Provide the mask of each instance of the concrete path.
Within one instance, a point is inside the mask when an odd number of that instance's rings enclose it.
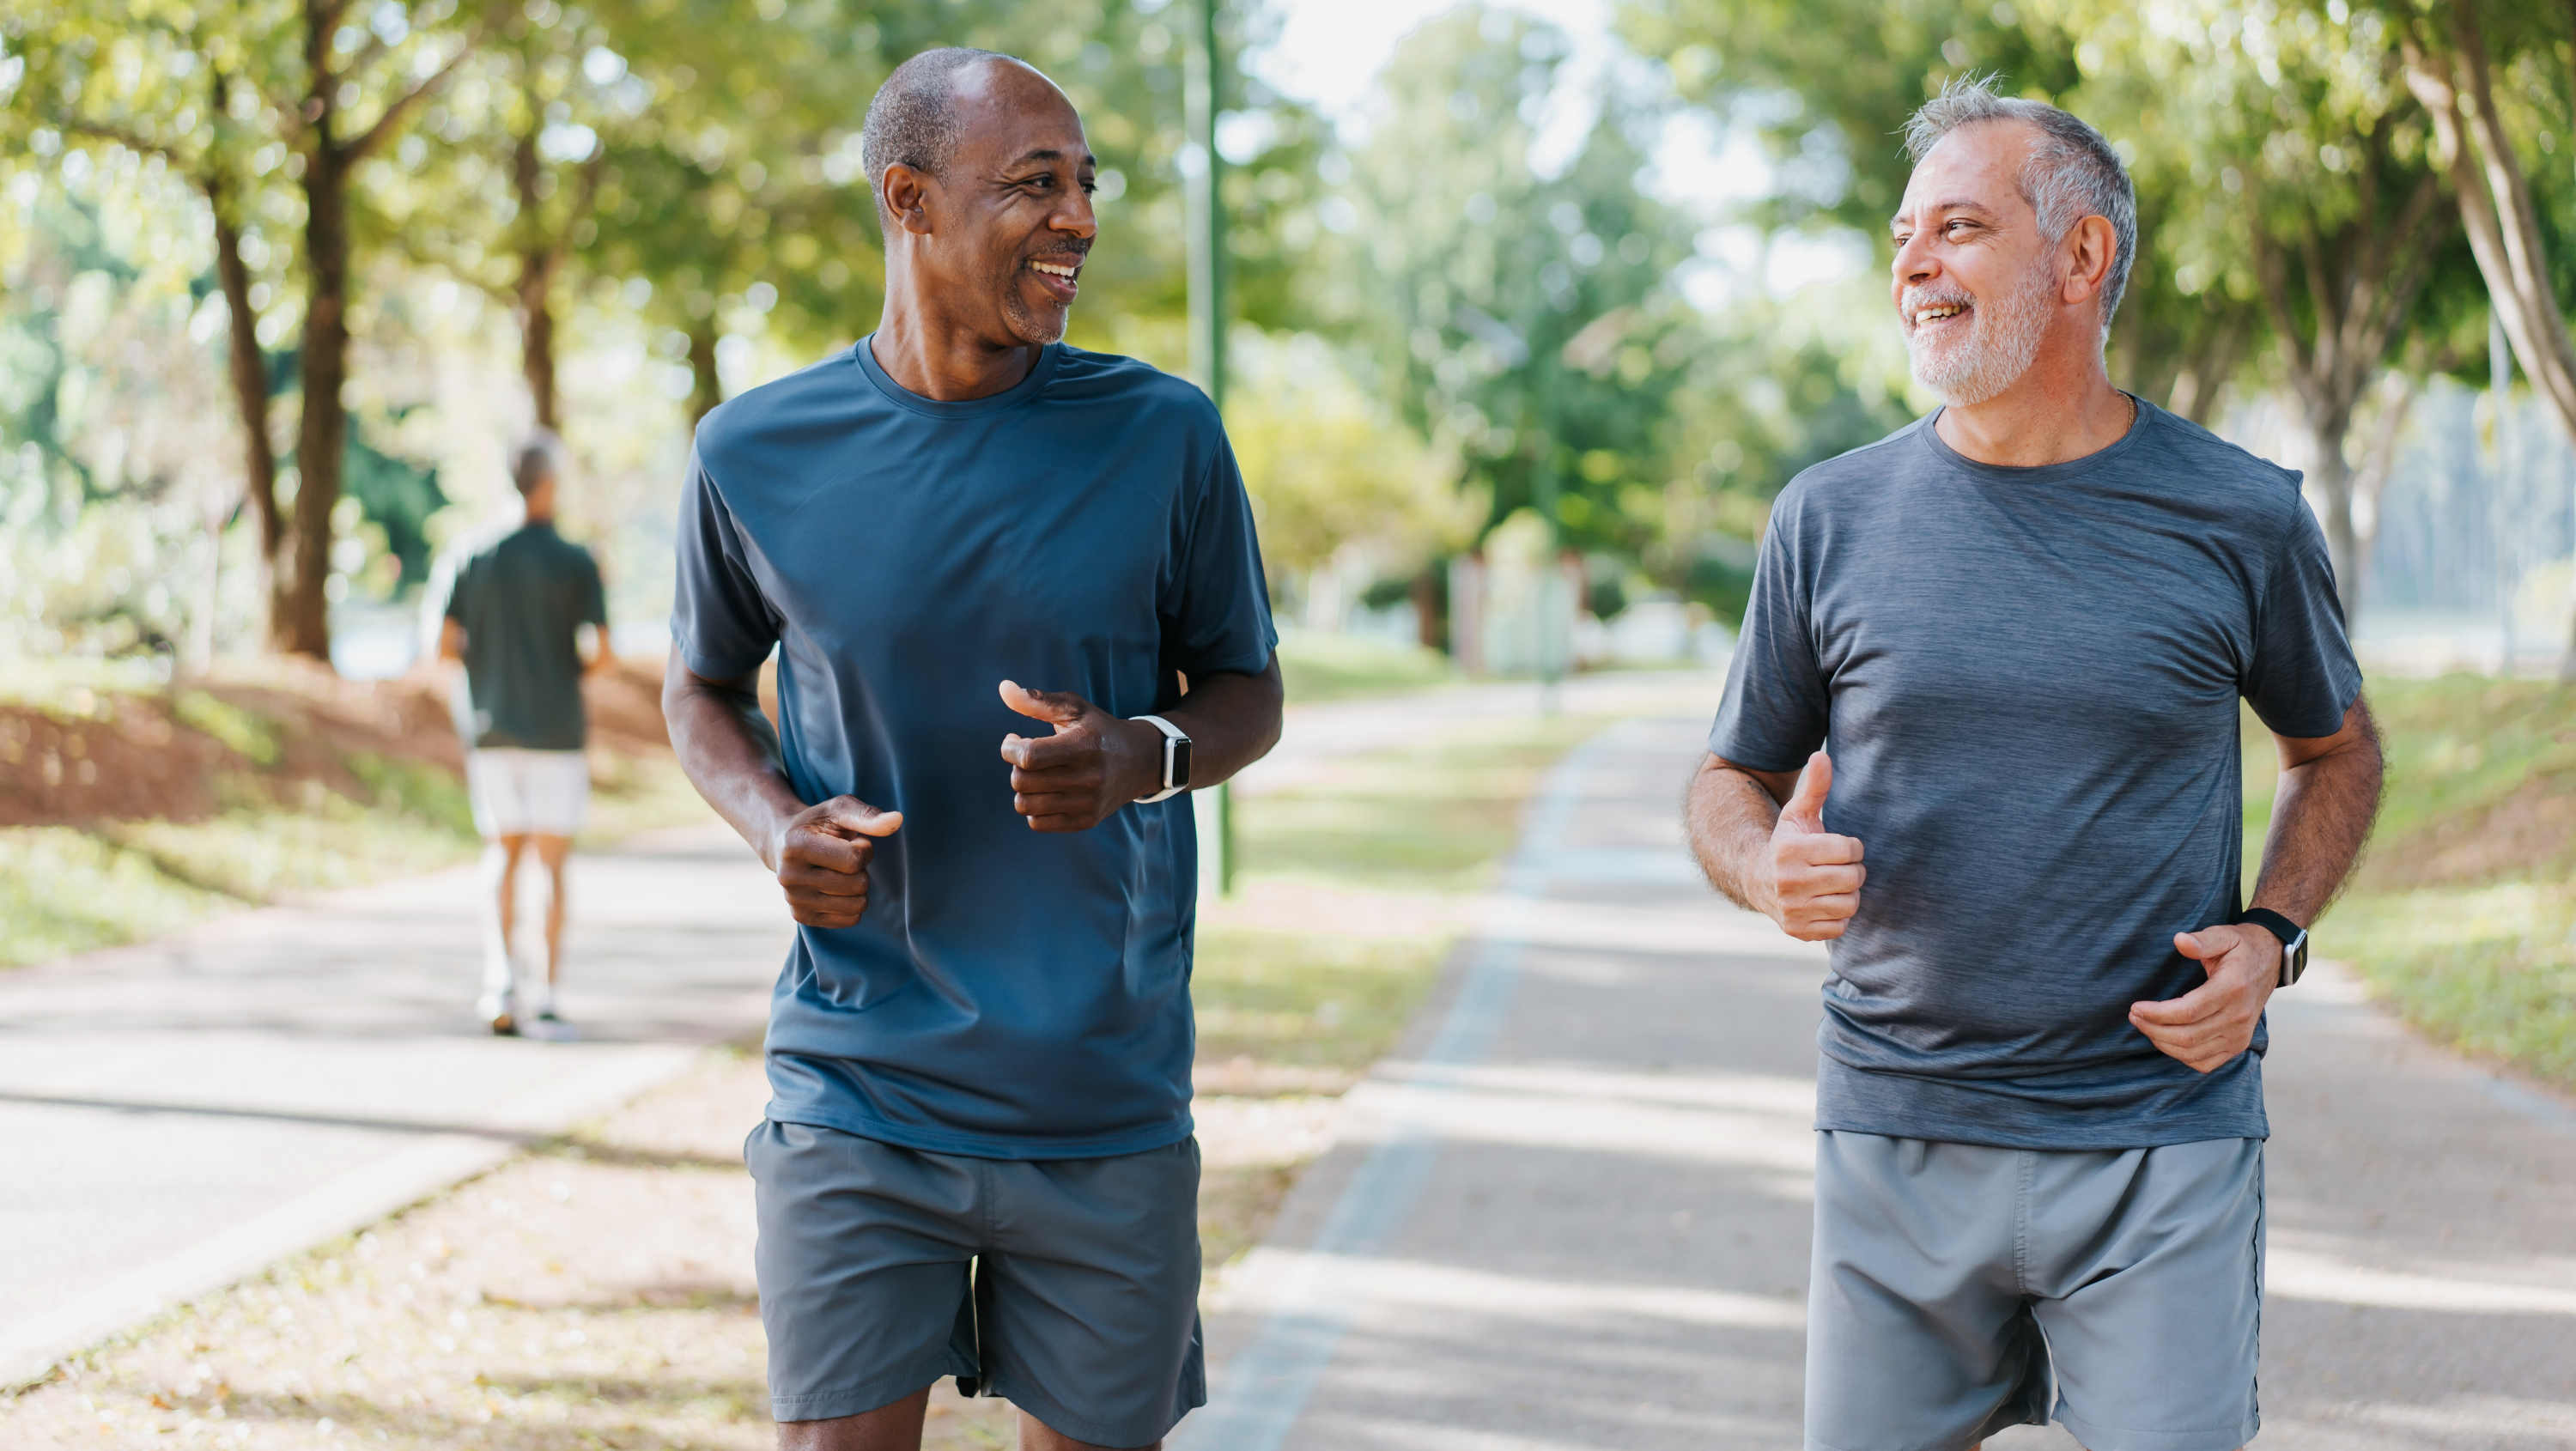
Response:
[[[39,1376],[56,1360],[142,1318],[378,1218],[491,1166],[524,1144],[607,1110],[678,1071],[706,1043],[757,1035],[792,930],[772,882],[727,828],[712,824],[574,858],[563,1008],[582,1036],[571,1045],[491,1038],[470,1016],[479,973],[475,869],[463,868],[222,919],[157,941],[0,974],[0,1390]],[[1451,720],[1529,713],[1541,700],[1536,685],[1474,686],[1294,709],[1287,744],[1243,786],[1248,798],[1297,782],[1334,760],[1410,740]],[[1714,684],[1705,676],[1654,673],[1590,678],[1563,687],[1563,709],[1615,713]]]
[[[372,1221],[625,1100],[676,1072],[706,1043],[758,1032],[791,928],[769,877],[721,825],[648,837],[616,851],[574,857],[562,1008],[582,1036],[575,1044],[493,1038],[472,1016],[480,962],[471,867],[238,915],[157,942],[0,974],[0,1357],[0,1388],[36,1377],[54,1360],[149,1314]]]
[[[1210,1298],[1215,1397],[1174,1439],[1186,1451],[1529,1451],[1798,1446],[1812,1177],[1813,1038],[1823,954],[1714,899],[1683,860],[1675,803],[1706,725],[1699,708],[1622,724],[1575,754],[1556,772],[1480,932],[1402,1050],[1351,1096],[1342,1140],[1301,1182],[1270,1241],[1221,1279]],[[2263,1378],[2267,1448],[2576,1447],[2576,1114],[2414,1041],[2329,965],[2279,1002],[2272,1056],[2271,1248]],[[1995,1437],[1996,1451],[2073,1446],[2055,1426]]]

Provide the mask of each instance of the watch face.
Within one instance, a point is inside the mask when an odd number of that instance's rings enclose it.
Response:
[[[1190,785],[1193,743],[1186,736],[1168,740],[1170,753],[1167,759],[1167,772],[1166,787],[1184,788]]]
[[[2303,973],[2309,958],[2309,937],[2303,931],[2295,941],[2285,949],[2284,964],[2288,981],[2296,983]]]

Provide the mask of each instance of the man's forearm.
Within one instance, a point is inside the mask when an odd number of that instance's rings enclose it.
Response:
[[[786,777],[778,736],[759,706],[756,676],[713,682],[686,670],[675,658],[665,679],[664,711],[673,748],[682,768],[704,799],[751,845],[763,861],[775,871],[774,848],[783,824],[805,808]]]
[[[2384,762],[2365,707],[2355,706],[2360,731],[2323,754],[2281,771],[2253,905],[2278,912],[2303,925],[2312,925],[2344,883],[2359,858],[2380,803]]]
[[[1267,754],[1280,738],[1285,692],[1275,656],[1262,674],[1214,673],[1192,679],[1181,702],[1161,714],[1192,739],[1191,783],[1194,789],[1221,783]]]
[[[1692,780],[1686,799],[1686,815],[1693,851],[1713,887],[1738,905],[1776,918],[1777,904],[1774,874],[1770,867],[1771,841],[1781,807],[1766,785],[1746,771],[1711,756]]]

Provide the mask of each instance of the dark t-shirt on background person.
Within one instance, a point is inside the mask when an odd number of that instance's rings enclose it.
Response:
[[[2293,474],[2142,401],[2129,434],[2089,458],[2032,469],[1977,464],[1942,443],[1930,419],[1800,474],[1777,501],[1709,750],[1756,771],[1796,772],[1819,745],[1834,756],[1826,828],[1862,841],[1868,873],[1857,914],[1832,949],[1820,1036],[1819,1129],[2019,1148],[2104,1150],[2265,1135],[2258,1026],[2252,1051],[2205,1076],[2160,1052],[2126,1020],[2131,1001],[2178,998],[2205,980],[2201,967],[2173,950],[2172,934],[2230,920],[2237,910],[2243,840],[2239,697],[2279,735],[2333,736],[2361,688],[2320,531]]]
[[[586,722],[580,686],[583,670],[576,634],[582,624],[606,628],[604,593],[597,565],[586,548],[562,539],[550,521],[527,524],[470,558],[458,572],[444,613],[465,631],[464,658],[473,716],[467,743],[477,749],[581,750],[586,743]]]
[[[1193,1032],[1188,993],[1198,865],[1189,798],[1125,807],[1081,834],[1034,833],[1014,810],[1002,736],[1045,732],[1001,703],[999,682],[1077,693],[1124,718],[1176,703],[1181,675],[1265,670],[1274,640],[1248,500],[1214,408],[1199,390],[1140,362],[1051,344],[1019,385],[986,399],[942,403],[910,393],[883,373],[864,338],[848,351],[719,406],[702,423],[681,507],[673,635],[687,669],[713,680],[748,675],[777,647],[780,738],[789,782],[809,803],[845,793],[905,816],[900,830],[876,844],[867,914],[851,929],[800,928],[776,991],[768,1042],[772,1121],[818,1125],[929,1152],[1015,1159],[1108,1157],[1159,1148],[1186,1139]]]

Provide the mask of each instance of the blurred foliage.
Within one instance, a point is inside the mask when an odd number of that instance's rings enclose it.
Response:
[[[1483,510],[1455,488],[1455,465],[1410,432],[1353,376],[1345,358],[1324,340],[1308,333],[1273,339],[1247,327],[1230,350],[1228,433],[1254,500],[1266,572],[1276,582],[1314,570],[1348,551],[1364,552],[1363,566],[1380,577],[1403,577],[1420,568],[1433,555],[1473,541]]]
[[[2576,1086],[2576,820],[2564,807],[2576,789],[2576,690],[2564,684],[2455,675],[2429,680],[2379,679],[2370,686],[2388,763],[2388,793],[2357,879],[2317,926],[2326,954],[2353,964],[2399,1011],[2434,1037],[2478,1056],[2506,1061],[2568,1089]],[[2246,767],[2249,863],[2267,827],[2278,771],[2271,741],[2248,716]]]
[[[1185,0],[1076,0],[1043,10],[991,0],[864,6],[830,0],[372,0],[340,10],[313,50],[305,9],[274,0],[203,9],[143,0],[24,0],[0,22],[0,648],[205,656],[257,640],[279,601],[405,599],[444,544],[497,517],[499,443],[531,419],[557,415],[603,483],[594,506],[638,574],[664,573],[665,503],[691,419],[722,398],[865,334],[879,312],[882,260],[857,134],[868,97],[896,62],[935,43],[1019,53],[1066,87],[1101,158],[1101,233],[1071,339],[1180,370],[1186,333],[1183,78],[1197,13]],[[1519,12],[1469,3],[1404,38],[1367,113],[1335,127],[1240,64],[1277,31],[1272,0],[1224,0],[1227,106],[1219,121],[1240,379],[1228,411],[1275,577],[1325,570],[1385,598],[1544,497],[1602,612],[1650,589],[1736,613],[1770,500],[1796,471],[1899,427],[1919,407],[1875,277],[1792,291],[1751,270],[1711,288],[1713,234],[1885,253],[1885,226],[1910,170],[1896,142],[1906,115],[1953,76],[1985,72],[2095,118],[2128,154],[2141,191],[2141,251],[2110,349],[2115,380],[2209,420],[2227,388],[2294,392],[2328,445],[2404,406],[2378,373],[2480,368],[2484,299],[2457,239],[2424,213],[2425,124],[2396,60],[2417,11],[2396,0],[2180,0],[2148,10],[2095,0],[1623,0],[1615,24],[1628,49],[1578,64],[1568,36]],[[2576,215],[2576,109],[2562,16],[2489,0],[2455,0],[2481,14],[2561,295],[2576,297],[2567,218]],[[1703,202],[1652,181],[1669,122],[1690,115],[1759,158],[1767,181],[1749,201]],[[257,359],[257,397],[226,373],[236,329]],[[336,463],[307,490],[297,451],[327,437]],[[304,375],[323,367],[341,407],[304,409]],[[2416,257],[2391,239],[2419,222],[2447,239]],[[252,433],[270,442],[274,488],[244,458]],[[324,291],[351,347],[312,331]],[[2386,328],[2345,326],[2354,306],[2386,312]]]
[[[1645,120],[1613,85],[1599,90],[1600,113],[1576,154],[1551,176],[1535,168],[1530,148],[1571,46],[1561,33],[1511,11],[1469,5],[1426,24],[1401,43],[1383,78],[1386,108],[1351,161],[1357,215],[1342,276],[1355,281],[1342,303],[1372,347],[1407,420],[1457,455],[1464,479],[1482,495],[1488,528],[1555,490],[1558,533],[1567,547],[1633,556],[1658,533],[1656,520],[1627,512],[1636,488],[1661,482],[1661,425],[1698,336],[1696,315],[1663,281],[1690,245],[1684,220],[1639,189]]]

